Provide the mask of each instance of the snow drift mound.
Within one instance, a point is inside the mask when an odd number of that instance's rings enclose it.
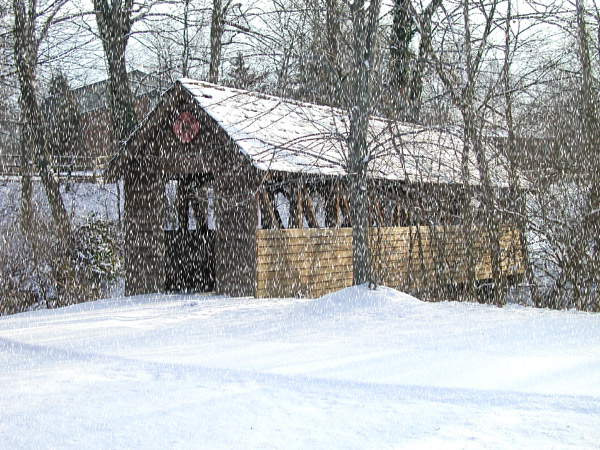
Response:
[[[358,309],[366,308],[373,309],[378,309],[388,307],[393,304],[397,305],[400,303],[404,306],[415,306],[424,304],[421,301],[407,294],[388,287],[379,287],[376,289],[370,289],[366,283],[362,285],[349,287],[333,293],[324,296],[311,302],[306,305],[306,312],[309,314],[329,316],[337,316]]]

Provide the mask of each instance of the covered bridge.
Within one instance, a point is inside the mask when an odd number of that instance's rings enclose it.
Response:
[[[125,270],[127,295],[170,290],[209,290],[232,295],[268,296],[297,295],[316,296],[352,284],[352,244],[346,179],[348,119],[340,110],[184,79],[177,81],[110,162],[104,176],[108,181],[124,180],[125,227]],[[484,242],[465,242],[456,215],[463,198],[460,162],[463,142],[452,133],[388,121],[374,116],[370,122],[369,182],[371,237],[374,270],[382,283],[403,289],[417,289],[429,281],[451,283],[464,282],[465,247],[476,248],[477,278],[491,278],[489,255]],[[502,228],[503,267],[507,275],[520,272],[520,258],[513,228]],[[501,190],[507,177],[499,161],[490,161],[492,181]],[[478,173],[473,160],[470,174]],[[437,224],[428,227],[414,226],[422,223]]]

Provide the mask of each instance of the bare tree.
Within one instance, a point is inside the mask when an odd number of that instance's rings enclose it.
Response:
[[[594,81],[589,46],[590,41],[586,27],[586,12],[584,0],[576,0],[578,55],[581,68],[581,81],[582,119],[582,140],[584,154],[588,155],[592,175],[590,181],[590,210],[592,215],[589,221],[589,226],[597,229],[600,222],[600,179],[595,175],[600,168],[600,152],[597,147],[600,142],[600,121],[598,115],[599,102],[593,85]],[[593,235],[597,234],[598,229]]]
[[[140,25],[134,33],[138,44],[142,45],[147,51],[144,63],[146,67],[152,67],[155,74],[163,79],[172,81],[180,77],[203,78],[209,63],[209,38],[207,30],[210,25],[211,11],[208,0],[177,0],[170,3],[168,10],[157,9],[139,18]]]
[[[183,30],[182,34],[183,44],[182,54],[181,71],[182,77],[189,77],[190,56],[191,47],[190,40],[190,28],[189,24],[190,20],[190,0],[184,0],[183,23]]]
[[[504,58],[502,68],[502,81],[501,86],[504,103],[504,116],[506,131],[506,138],[503,151],[508,163],[509,202],[508,209],[518,227],[520,244],[525,274],[533,301],[536,306],[542,305],[532,267],[529,249],[530,243],[527,232],[528,220],[526,213],[526,194],[521,178],[521,166],[518,159],[524,156],[519,154],[513,110],[515,89],[512,83],[512,60],[516,53],[519,45],[520,35],[518,30],[512,30],[513,12],[512,0],[506,0],[506,12],[504,20]]]
[[[432,50],[433,31],[432,26],[434,15],[442,3],[442,0],[432,0],[419,14],[411,0],[395,0],[392,10],[392,24],[390,33],[391,79],[391,85],[398,103],[395,107],[400,116],[411,122],[419,122],[423,87],[423,80],[426,68],[429,62],[429,54]],[[415,56],[411,47],[417,33],[419,37],[418,51]]]
[[[265,87],[276,95],[299,99],[315,103],[339,106],[345,105],[347,86],[352,65],[351,27],[349,2],[341,0],[273,0],[270,4],[264,4],[263,14],[256,14],[255,32],[251,37],[253,53],[259,55],[261,68],[260,72],[274,75],[264,80],[273,87]]]
[[[134,5],[134,0],[94,0],[94,10],[99,33],[101,39],[108,68],[109,82],[109,105],[115,148],[128,137],[135,127],[137,122],[133,96],[127,73],[125,54],[133,23]],[[140,5],[138,11],[143,11],[145,5]]]
[[[241,4],[232,2],[232,0],[226,0],[224,4],[222,0],[213,0],[211,19],[210,40],[210,58],[208,80],[213,83],[219,82],[219,75],[222,58],[222,52],[223,46],[228,44],[224,42],[224,34],[226,30],[226,25],[228,25],[230,30],[233,30],[234,34],[239,33],[251,33],[250,28],[242,23],[246,20],[246,13],[241,11]],[[239,10],[237,14],[233,11],[235,9]]]
[[[369,244],[369,223],[367,185],[367,169],[369,161],[369,148],[367,138],[369,122],[369,118],[373,111],[372,78],[372,72],[375,65],[375,50],[379,25],[380,1],[376,0],[369,2],[362,0],[355,0],[351,6],[353,30],[354,63],[352,75],[352,90],[350,96],[350,131],[348,141],[348,172],[350,180],[350,214],[352,222],[353,252],[353,284],[362,284],[370,280],[371,262]]]
[[[491,177],[489,164],[490,154],[482,138],[482,131],[485,126],[484,113],[493,92],[493,86],[478,92],[478,88],[485,62],[484,58],[491,48],[490,38],[496,27],[496,14],[499,1],[477,2],[462,0],[455,10],[461,22],[453,24],[451,16],[447,14],[448,23],[453,36],[452,43],[457,49],[458,61],[442,61],[439,57],[431,55],[437,62],[437,72],[462,118],[462,136],[464,144],[461,157],[462,181],[465,197],[463,212],[464,230],[468,233],[474,232],[475,218],[473,208],[475,193],[472,178],[470,163],[472,155],[476,163],[479,181],[477,190],[480,195],[482,221],[490,238],[491,259],[493,283],[492,298],[495,303],[502,303],[506,301],[501,291],[502,279],[499,242],[498,237],[498,220],[496,208],[496,196]],[[467,268],[468,272],[467,295],[473,299],[475,293],[475,276],[472,249],[470,245],[467,249]],[[482,30],[474,37],[472,19],[473,14],[479,15],[483,22],[478,28]],[[472,240],[467,236],[467,242]]]
[[[55,21],[60,10],[66,4],[66,0],[58,0],[51,2],[42,9],[46,14],[40,13],[36,0],[13,0],[14,26],[13,30],[14,38],[14,58],[20,86],[20,98],[19,102],[27,140],[23,146],[24,154],[23,161],[34,160],[47,196],[54,222],[65,252],[68,253],[72,247],[71,240],[71,225],[59,191],[59,184],[50,164],[50,151],[44,123],[37,98],[36,85],[36,69],[40,44],[45,38],[51,25]],[[24,205],[24,217],[30,217],[31,213],[30,206]],[[31,148],[32,156],[27,153]]]
[[[224,13],[222,0],[213,0],[210,39],[210,56],[209,81],[213,83],[217,82],[219,78],[219,69],[221,61],[222,38],[224,29]]]

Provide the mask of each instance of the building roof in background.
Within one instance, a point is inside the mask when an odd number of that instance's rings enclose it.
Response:
[[[318,175],[347,175],[347,139],[349,135],[349,122],[347,114],[338,109],[274,97],[189,79],[181,79],[177,81],[191,94],[200,107],[221,126],[257,169]],[[370,177],[411,182],[442,183],[461,183],[461,161],[464,143],[457,134],[443,129],[390,121],[379,117],[371,117],[369,127],[369,173]],[[496,185],[506,185],[507,175],[499,156],[495,155],[492,148],[488,148],[492,181]],[[471,183],[479,184],[479,177],[475,157],[471,155],[470,167]]]
[[[109,81],[107,79],[76,88],[72,90],[78,103],[80,113],[85,113],[109,107]],[[134,70],[128,73],[134,97],[146,97],[150,99],[150,108],[154,107],[158,101],[161,95],[168,87],[163,80],[153,75],[145,73],[139,70]]]

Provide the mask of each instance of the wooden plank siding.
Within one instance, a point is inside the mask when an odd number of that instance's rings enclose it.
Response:
[[[164,187],[160,176],[156,174],[131,174],[125,179],[124,188],[124,199],[125,213],[124,217],[125,233],[125,295],[134,295],[152,292],[160,292],[164,290],[165,273],[164,256],[164,233],[162,228]]]
[[[291,296],[301,295],[311,297],[316,297],[335,290],[350,286],[352,282],[352,245],[351,229],[305,229],[257,230],[257,279],[256,297]]]
[[[428,283],[452,284],[465,282],[468,242],[473,253],[477,279],[483,280],[492,278],[489,238],[481,228],[475,229],[471,236],[465,236],[463,227],[453,226],[440,227],[398,227],[372,228],[370,237],[373,276],[377,283],[404,290],[420,290]],[[352,282],[352,230],[348,228],[334,229],[309,229],[257,230],[256,287],[256,297],[297,296],[316,297],[350,286]],[[504,276],[522,273],[517,229],[503,225],[499,230],[502,253],[502,268]]]
[[[475,263],[475,275],[478,280],[492,279],[490,247],[490,238],[481,226],[466,234],[466,228],[455,226],[437,226],[435,227],[372,228],[371,238],[372,260],[375,280],[380,284],[407,290],[421,290],[428,284],[435,283],[446,285],[467,282],[468,251],[472,251],[472,256]],[[518,231],[508,226],[501,226],[499,230],[502,273],[506,276],[522,273],[521,260],[518,242]]]
[[[218,293],[236,296],[254,296],[254,291],[256,268],[256,235],[258,216],[258,198],[253,193],[258,191],[259,179],[255,169],[251,166],[235,159],[231,155],[228,165],[225,161],[215,169],[215,206],[216,231],[215,236],[215,288]],[[232,155],[240,155],[231,148]]]

